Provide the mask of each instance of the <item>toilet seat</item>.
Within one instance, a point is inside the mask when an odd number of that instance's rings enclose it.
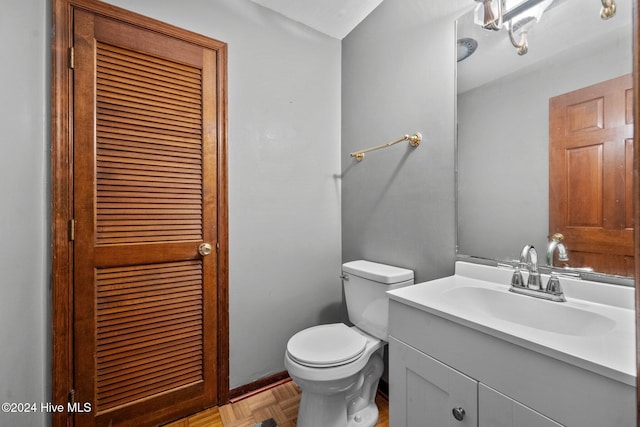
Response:
[[[343,323],[336,323],[312,327],[296,333],[287,344],[287,353],[292,360],[304,366],[320,368],[328,368],[348,364],[360,358],[365,351],[368,339]]]

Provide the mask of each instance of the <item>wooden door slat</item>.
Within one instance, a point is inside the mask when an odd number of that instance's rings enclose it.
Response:
[[[130,136],[124,140],[121,135],[111,134],[103,129],[101,133],[101,137],[97,142],[107,148],[118,150],[122,150],[124,146],[131,152],[137,152],[153,154],[161,153],[165,153],[167,149],[171,149],[172,153],[176,156],[182,158],[197,159],[201,157],[202,153],[201,147],[197,144],[194,146],[185,147],[181,145],[173,144],[170,140],[168,144],[166,141],[160,141],[148,138],[133,138]]]
[[[122,333],[112,336],[106,337],[101,334],[101,345],[97,348],[107,356],[106,350],[115,349],[120,349],[129,348],[128,346],[132,341],[139,345],[135,348],[146,348],[148,343],[158,343],[156,337],[161,334],[168,341],[172,341],[175,336],[181,337],[188,336],[199,336],[195,334],[189,334],[190,328],[200,329],[202,326],[202,318],[190,322],[177,325],[160,326],[156,329],[142,329],[134,331],[127,330]]]
[[[100,119],[107,121],[152,129],[150,132],[154,132],[153,129],[159,129],[164,133],[168,130],[170,130],[184,134],[188,137],[198,138],[201,134],[201,130],[197,123],[192,123],[177,119],[169,114],[165,114],[164,117],[157,117],[143,111],[139,111],[136,113],[129,113],[111,108],[111,106],[104,104],[99,104],[98,106],[101,112]]]
[[[173,61],[168,61],[162,58],[125,48],[120,47],[104,42],[101,46],[105,58],[110,58],[119,59],[128,64],[132,64],[130,68],[136,68],[136,64],[141,69],[153,68],[166,75],[175,75],[177,79],[182,76],[186,76],[190,79],[199,83],[201,80],[201,72],[198,68]]]
[[[141,353],[136,357],[129,357],[125,359],[113,359],[109,361],[104,361],[101,365],[101,375],[109,375],[114,372],[118,372],[124,369],[134,368],[145,365],[148,363],[166,363],[174,358],[183,358],[188,355],[198,355],[202,351],[197,339],[190,344],[184,342],[176,348],[166,348],[164,352],[155,351],[150,354]]]
[[[200,100],[200,87],[192,88],[185,86],[180,86],[166,83],[159,80],[149,79],[146,73],[141,74],[137,73],[120,73],[100,68],[100,72],[97,74],[97,78],[105,84],[113,84],[119,87],[128,87],[135,88],[136,91],[144,91],[144,93],[151,93],[155,96],[172,98],[176,97],[183,100],[198,103]]]
[[[140,97],[123,90],[115,89],[108,91],[101,91],[96,94],[98,101],[103,101],[103,104],[109,105],[114,104],[132,106],[144,110],[147,114],[151,114],[155,112],[159,112],[164,114],[168,114],[172,111],[180,113],[182,117],[191,119],[200,117],[202,112],[198,109],[194,109],[194,105],[190,103],[187,107],[176,104],[172,104],[169,111],[165,103],[150,97]]]
[[[146,69],[141,69],[136,73],[131,72],[132,68],[120,65],[112,65],[101,57],[99,61],[100,74],[106,79],[110,79],[128,84],[133,81],[142,86],[149,87],[157,85],[161,85],[162,90],[168,92],[174,91],[177,93],[192,94],[194,98],[198,99],[201,86],[197,81],[190,84],[183,82],[177,82],[171,78],[171,75],[165,74],[151,73]]]
[[[139,385],[120,389],[120,393],[113,394],[108,398],[103,397],[98,394],[99,407],[111,409],[127,404],[134,404],[139,400],[153,396],[157,394],[163,393],[168,389],[174,390],[203,381],[200,373],[194,373],[193,375],[181,377],[175,379],[171,378],[164,381],[149,383],[144,387],[140,387]],[[102,410],[97,414],[102,415]]]
[[[197,150],[201,150],[201,141],[196,138],[190,138],[174,135],[158,133],[150,134],[144,131],[133,128],[114,127],[110,127],[110,123],[97,123],[98,141],[102,140],[103,132],[105,138],[114,138],[121,141],[136,141],[145,140],[157,144],[163,144],[169,147],[175,146],[189,148]]]
[[[98,79],[98,84],[102,85],[97,93],[99,95],[110,93],[121,94],[148,102],[159,102],[163,103],[169,108],[175,107],[184,108],[188,111],[195,112],[200,111],[202,107],[198,100],[182,95],[176,95],[168,93],[163,93],[153,89],[144,87],[134,86],[107,79]]]
[[[180,115],[175,115],[176,109],[168,110],[164,105],[158,106],[147,103],[144,104],[144,108],[140,108],[140,102],[133,102],[131,97],[123,97],[113,93],[106,93],[103,91],[97,95],[96,100],[99,107],[124,113],[133,113],[138,112],[144,117],[149,117],[153,119],[165,118],[188,124],[197,124],[201,123],[201,118],[198,112],[184,110],[180,110]]]
[[[145,107],[145,109],[127,106],[122,103],[109,102],[108,98],[104,100],[98,99],[98,108],[112,116],[116,116],[131,120],[138,119],[144,122],[148,122],[164,124],[169,124],[177,128],[187,128],[196,133],[201,133],[201,122],[196,118],[191,118],[183,113],[177,115],[175,111],[170,111],[162,110],[151,107]]]
[[[100,329],[105,331],[100,334],[105,340],[123,336],[123,332],[131,336],[135,334],[147,335],[151,333],[156,329],[166,328],[168,329],[182,327],[179,326],[188,322],[193,322],[199,326],[202,320],[202,313],[195,312],[186,312],[182,313],[178,316],[172,316],[154,321],[149,318],[143,319],[133,327],[121,324],[111,324],[108,322],[99,322]]]

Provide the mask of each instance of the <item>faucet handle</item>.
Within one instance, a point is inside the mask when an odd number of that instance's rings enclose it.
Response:
[[[512,276],[511,285],[511,286],[515,287],[522,288],[526,287],[524,281],[523,277],[518,267],[517,266]]]
[[[547,284],[546,291],[548,293],[555,295],[562,295],[563,291],[558,276],[554,273],[552,273]]]

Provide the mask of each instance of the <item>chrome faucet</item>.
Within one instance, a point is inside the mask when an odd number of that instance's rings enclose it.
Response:
[[[558,277],[554,274],[551,275],[546,287],[543,288],[542,283],[541,276],[538,270],[538,257],[536,249],[531,245],[525,245],[521,251],[520,260],[516,267],[512,277],[511,286],[509,290],[513,292],[558,302],[562,302],[566,301]],[[528,271],[528,278],[526,286],[525,284],[520,269],[525,267]]]
[[[547,247],[546,258],[546,262],[548,266],[553,267],[553,260],[556,249],[558,252],[558,260],[564,262],[569,261],[568,254],[566,248],[562,242],[564,237],[561,233],[556,233],[551,236],[551,239]]]
[[[526,287],[531,289],[542,290],[542,281],[540,278],[540,273],[538,270],[538,251],[531,245],[525,245],[520,254],[520,262],[513,273],[513,277],[511,279],[511,285],[520,288],[524,288],[525,286],[520,269],[521,267],[525,267],[529,272],[529,278]]]
[[[540,290],[542,289],[541,282],[541,278],[540,274],[538,270],[538,257],[537,252],[534,246],[530,245],[525,245],[521,252],[520,261],[519,265],[524,266],[528,269],[529,273],[527,284],[527,288],[531,289]]]

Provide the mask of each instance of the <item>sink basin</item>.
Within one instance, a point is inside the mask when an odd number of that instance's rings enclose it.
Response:
[[[544,330],[552,333],[579,336],[592,336],[605,334],[613,329],[616,324],[614,320],[601,314],[579,308],[562,303],[545,301],[528,296],[511,293],[506,289],[496,289],[481,287],[462,286],[447,290],[440,294],[442,299],[450,299],[449,303],[456,304],[462,309],[468,312],[475,312],[481,315],[496,318],[531,328]]]
[[[387,292],[393,305],[397,302],[431,314],[437,317],[525,348],[634,386],[636,382],[635,314],[634,308],[635,288],[564,277],[560,278],[567,302],[554,302],[514,293],[509,291],[513,270],[457,261],[454,275]],[[548,276],[543,274],[543,284],[548,280]],[[429,328],[428,324],[416,326]]]

